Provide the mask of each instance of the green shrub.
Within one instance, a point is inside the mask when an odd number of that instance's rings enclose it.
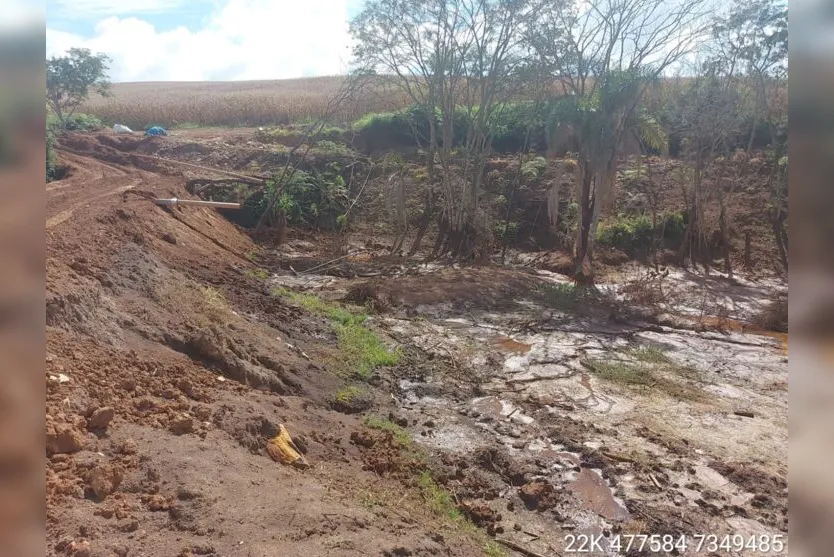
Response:
[[[547,170],[547,160],[543,157],[537,156],[521,164],[521,168],[520,170],[523,177],[528,180],[534,180],[540,177]]]
[[[649,176],[645,167],[640,166],[623,170],[619,174],[620,180],[628,187],[632,187],[638,185]]]
[[[639,215],[635,217],[626,217],[618,219],[600,226],[597,235],[597,240],[600,244],[621,249],[627,252],[631,252],[636,249],[650,247],[654,235],[654,231],[651,220],[647,215]]]
[[[82,113],[77,113],[65,118],[64,127],[66,130],[77,131],[93,131],[101,129],[104,127],[101,120],[94,116]]]
[[[331,164],[325,172],[308,172],[301,170],[289,171],[282,188],[274,178],[267,182],[266,195],[260,200],[261,212],[265,210],[270,200],[277,196],[274,206],[274,211],[284,210],[288,224],[323,228],[331,231],[337,227],[340,215],[345,213],[348,201],[348,194],[344,178],[338,173],[339,165]]]
[[[360,136],[377,138],[382,144],[392,144],[414,146],[418,145],[415,134],[422,145],[429,139],[430,113],[424,106],[412,105],[408,107],[394,112],[366,114],[353,123],[353,129]],[[532,124],[529,144],[545,147],[544,121],[541,114],[534,110],[534,104],[530,102],[505,103],[496,109],[487,123],[488,130],[492,137],[492,147],[497,152],[516,152],[523,149],[528,131],[528,127]],[[470,108],[456,107],[453,117],[453,146],[462,146],[466,139],[471,120],[477,117],[478,106]],[[435,109],[433,117],[438,128],[443,124],[443,117],[439,109]]]
[[[675,246],[682,241],[686,227],[686,220],[683,212],[672,212],[661,215],[657,227],[653,227],[651,217],[645,214],[634,216],[623,216],[600,225],[597,235],[597,240],[600,245],[617,248],[629,253],[649,249],[652,245],[655,237],[659,237],[662,231],[664,243]]]
[[[519,226],[517,222],[511,221],[510,222],[502,221],[494,225],[495,230],[495,234],[500,241],[511,241],[515,239]]]

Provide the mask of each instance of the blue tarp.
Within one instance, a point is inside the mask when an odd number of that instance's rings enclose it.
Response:
[[[145,131],[145,135],[156,136],[163,136],[167,135],[167,133],[162,127],[158,126],[154,126]]]

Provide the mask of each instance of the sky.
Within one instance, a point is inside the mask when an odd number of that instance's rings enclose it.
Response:
[[[209,81],[277,79],[344,74],[350,61],[350,40],[347,21],[361,9],[364,0],[46,0],[46,56],[60,55],[73,47],[82,47],[108,55],[112,59],[110,77],[113,82],[158,81]]]

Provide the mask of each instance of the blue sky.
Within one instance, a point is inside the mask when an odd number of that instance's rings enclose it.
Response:
[[[350,40],[347,30],[347,21],[362,8],[363,0],[46,0],[46,37],[47,55],[58,55],[73,47],[85,47],[112,57],[111,76],[112,81],[176,81],[274,79],[345,73],[350,56]]]

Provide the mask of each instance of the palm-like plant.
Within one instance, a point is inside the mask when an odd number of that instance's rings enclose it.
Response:
[[[656,119],[638,105],[649,80],[641,72],[631,70],[606,73],[594,83],[589,93],[582,95],[568,95],[552,101],[548,108],[548,140],[551,147],[570,145],[578,152],[576,171],[577,196],[579,204],[582,225],[578,227],[575,248],[577,274],[581,273],[586,259],[591,256],[602,200],[611,193],[616,173],[617,157],[622,150],[622,144],[628,133],[634,133],[645,146],[664,152],[667,142],[667,136]]]

